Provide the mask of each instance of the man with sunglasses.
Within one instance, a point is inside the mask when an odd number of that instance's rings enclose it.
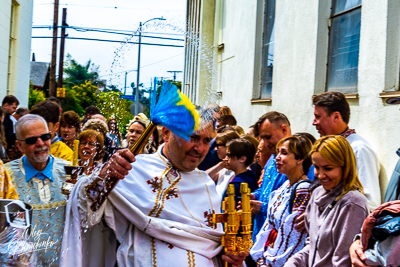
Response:
[[[37,266],[58,266],[59,253],[61,245],[62,231],[64,227],[65,213],[65,208],[67,201],[67,197],[61,194],[62,183],[66,178],[66,174],[64,170],[64,165],[70,165],[70,162],[50,156],[51,136],[46,122],[41,116],[33,114],[29,114],[22,117],[16,124],[16,135],[17,139],[16,144],[20,151],[25,155],[21,158],[7,163],[5,167],[11,178],[6,182],[1,190],[13,193],[12,198],[31,204],[33,209],[31,227],[36,234],[31,237],[38,257]],[[46,247],[42,247],[45,243]]]

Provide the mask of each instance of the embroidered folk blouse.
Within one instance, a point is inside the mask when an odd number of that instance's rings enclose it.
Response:
[[[306,230],[299,232],[294,229],[294,221],[298,215],[302,213],[305,210],[310,197],[309,189],[310,183],[302,183],[298,185],[293,203],[293,209],[291,214],[289,214],[290,197],[294,186],[290,186],[290,182],[287,180],[280,188],[272,192],[269,201],[267,218],[256,238],[255,243],[250,252],[252,257],[256,262],[259,258],[263,258],[267,266],[283,266],[288,259],[295,253],[299,251],[304,247],[307,234]],[[265,243],[269,241],[269,245]],[[273,237],[275,233],[276,237]]]

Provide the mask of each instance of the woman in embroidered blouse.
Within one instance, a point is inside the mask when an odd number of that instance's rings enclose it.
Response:
[[[79,145],[79,166],[83,166],[87,168],[85,168],[85,174],[88,175],[94,171],[102,165],[99,163],[103,158],[105,151],[103,147],[103,139],[100,133],[93,130],[86,130],[82,132],[78,135]]]
[[[366,197],[362,194],[363,188],[361,183],[357,175],[356,160],[352,149],[345,137],[332,135],[323,137],[315,143],[311,152],[312,160],[315,170],[315,176],[320,181],[321,185],[314,190],[309,204],[306,209],[306,215],[305,224],[309,234],[307,245],[299,252],[289,259],[285,266],[314,267],[337,266],[351,266],[351,262],[349,252],[349,248],[352,243],[354,235],[358,234],[365,219],[369,213],[367,201]]]
[[[306,231],[298,232],[294,229],[294,221],[305,209],[310,196],[309,187],[311,183],[302,181],[307,180],[307,174],[311,166],[311,157],[309,156],[312,146],[311,140],[303,136],[283,138],[277,145],[276,167],[278,172],[286,175],[287,179],[285,183],[279,188],[271,193],[268,208],[268,213],[267,218],[261,230],[257,235],[255,243],[250,252],[253,259],[257,262],[258,266],[283,266],[289,257],[301,250],[304,246],[307,234]]]

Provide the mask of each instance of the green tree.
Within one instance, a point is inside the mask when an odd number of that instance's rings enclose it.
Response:
[[[126,133],[126,126],[132,117],[130,111],[130,107],[133,102],[126,99],[122,99],[119,97],[123,94],[120,92],[110,91],[108,92],[102,92],[99,97],[99,103],[97,106],[99,107],[100,111],[106,118],[113,117],[117,120],[121,133],[124,134]]]
[[[28,108],[30,109],[36,104],[40,102],[45,100],[46,98],[44,92],[40,90],[35,89],[34,90],[32,85],[30,85],[29,92]]]
[[[116,85],[110,85],[108,86],[103,89],[103,92],[108,92],[112,91],[116,92],[120,92],[120,91]]]
[[[88,81],[92,82],[93,85],[100,86],[104,86],[103,82],[99,80],[99,76],[98,72],[99,66],[96,65],[89,60],[84,66],[80,64],[68,53],[64,66],[64,72],[66,77],[63,81],[66,87],[71,87],[80,85]]]
[[[85,81],[84,83],[78,86],[75,86],[71,89],[76,93],[74,97],[79,100],[80,106],[84,109],[91,105],[98,106],[100,100],[99,96],[100,90],[89,81]]]
[[[82,117],[84,114],[84,110],[81,105],[80,102],[80,100],[75,96],[77,95],[76,91],[70,88],[66,88],[65,97],[62,102],[62,106],[64,111],[68,111],[71,110],[75,111],[78,115]]]

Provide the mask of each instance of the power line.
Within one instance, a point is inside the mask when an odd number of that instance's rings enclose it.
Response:
[[[175,74],[173,75],[174,83],[176,80],[176,73],[182,73],[182,71],[167,71],[167,72]]]
[[[155,62],[141,67],[142,68],[152,65],[162,62],[168,60],[172,58],[174,58],[178,56],[185,54],[183,53],[176,55],[166,59]]]
[[[151,63],[141,67],[142,68],[146,67],[162,62],[176,57],[184,54],[185,53],[181,53],[179,54],[178,54],[174,56],[168,58],[155,62]],[[134,70],[129,70],[127,71],[122,71],[114,73],[112,73],[100,76],[102,77],[115,75],[127,72],[130,72]]]
[[[66,27],[60,26],[57,28],[64,28],[73,29],[77,31],[83,31],[85,32],[90,31],[101,32],[106,33],[123,35],[132,36],[138,36],[132,32],[112,30],[107,29],[89,28],[84,27],[68,26]],[[163,37],[154,36],[142,35],[142,37],[153,38],[158,39],[162,39],[176,41],[185,41],[184,39],[180,39]],[[51,29],[53,27],[51,26],[34,26],[31,28],[47,28]]]
[[[98,8],[102,8],[121,9],[125,9],[144,10],[153,10],[172,11],[179,11],[183,12],[187,10],[184,10],[163,9],[143,8],[138,8],[126,7],[110,6],[88,5],[70,4],[58,4],[61,6],[74,6],[83,7]],[[42,3],[40,4],[34,4],[37,5],[53,5],[53,3]]]
[[[120,32],[131,33],[134,31],[126,30],[120,30],[114,29],[100,28],[84,27],[74,26],[70,26],[72,27],[86,29],[104,30],[107,31]],[[151,32],[147,32],[143,31],[143,34],[150,34],[169,35],[178,35],[183,36],[186,34],[182,33],[169,33]],[[35,25],[31,27],[34,28],[47,28],[52,29],[53,26],[51,25]],[[60,29],[63,26],[59,26]]]
[[[90,38],[72,37],[66,37],[66,39],[82,40],[93,41],[111,42],[120,43],[134,44],[138,44],[138,42],[125,41],[113,40],[102,39]],[[142,45],[152,45],[156,46],[175,47],[185,47],[182,45],[175,45],[163,44],[149,43],[145,43],[141,42]],[[32,36],[32,38],[39,39],[45,39],[52,38],[54,37],[46,36]],[[57,37],[60,38],[62,37]]]
[[[167,80],[174,77],[172,76],[168,76],[170,77],[159,77],[162,78],[165,80]],[[151,84],[151,82],[145,82],[147,83],[143,83],[142,82],[143,86],[149,84]],[[184,76],[182,75],[177,75],[180,76]]]

